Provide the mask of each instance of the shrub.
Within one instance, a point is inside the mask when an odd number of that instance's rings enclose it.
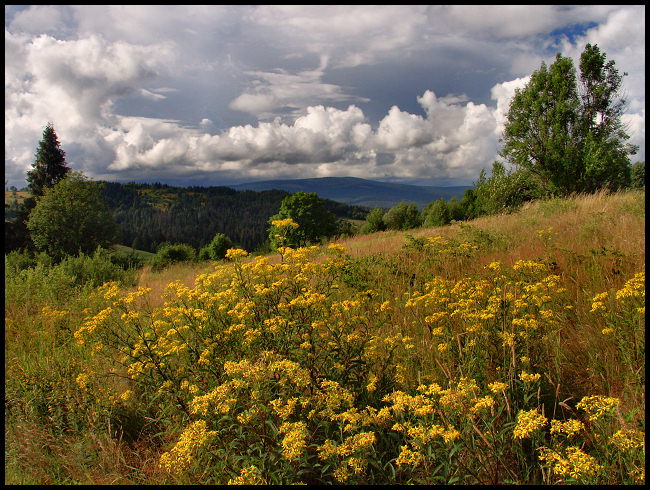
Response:
[[[422,224],[422,222],[420,214],[416,204],[402,201],[388,211],[383,218],[387,228],[393,230],[406,230],[418,227]]]
[[[207,247],[210,259],[215,260],[220,260],[224,258],[228,249],[233,247],[233,243],[229,237],[222,233],[217,233]]]
[[[196,253],[193,247],[187,244],[181,243],[165,243],[160,245],[157,252],[152,261],[152,270],[161,270],[174,263],[192,261],[196,259]]]
[[[366,222],[362,225],[361,232],[365,234],[374,233],[380,231],[386,230],[386,225],[384,221],[384,214],[383,209],[379,208],[373,208],[366,217]]]

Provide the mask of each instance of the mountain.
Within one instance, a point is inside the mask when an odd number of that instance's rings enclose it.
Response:
[[[356,205],[372,208],[376,207],[390,208],[402,201],[415,202],[420,209],[432,201],[441,198],[448,200],[455,196],[460,199],[466,189],[473,188],[469,186],[423,186],[382,182],[352,177],[326,177],[318,178],[260,181],[229,186],[238,190],[250,190],[259,191],[275,189],[293,193],[301,191],[317,193],[319,197],[351,205]]]

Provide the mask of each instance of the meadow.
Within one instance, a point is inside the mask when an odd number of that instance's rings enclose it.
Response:
[[[645,482],[645,192],[630,191],[611,194],[601,193],[528,203],[517,213],[488,216],[443,227],[381,232],[298,249],[281,246],[276,254],[252,256],[240,249],[230,249],[225,261],[174,265],[158,273],[145,268],[122,280],[97,281],[80,286],[39,268],[20,274],[5,273],[5,484],[639,484]],[[295,224],[286,220],[275,225],[287,229]]]

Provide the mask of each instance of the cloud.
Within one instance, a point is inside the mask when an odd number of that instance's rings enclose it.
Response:
[[[254,80],[251,87],[232,101],[229,106],[232,109],[250,113],[261,119],[267,119],[285,113],[287,109],[291,113],[296,113],[308,105],[321,102],[328,103],[354,101],[368,101],[368,98],[350,96],[345,94],[340,86],[322,82],[322,78],[327,66],[327,56],[321,56],[321,61],[319,67],[313,70],[305,70],[292,75],[284,70],[278,70],[274,72],[250,71],[245,74]]]
[[[508,104],[516,88],[524,86],[531,72],[559,51],[577,60],[586,42],[597,43],[627,76],[623,81],[629,105],[624,119],[642,160],[645,154],[645,6],[405,6],[399,5],[357,6],[6,6],[5,13],[5,178],[21,186],[45,123],[53,121],[71,165],[97,179],[198,179],[205,184],[285,177],[343,175],[431,183],[448,178],[471,183],[495,158]]]
[[[116,118],[112,111],[112,104],[117,99],[133,93],[141,94],[146,98],[159,98],[163,96],[144,89],[142,85],[154,79],[164,69],[165,60],[172,57],[169,46],[162,44],[147,46],[138,46],[119,41],[111,43],[97,36],[74,40],[59,40],[46,34],[33,38],[20,34],[15,36],[5,29],[5,53],[10,62],[5,65],[5,116],[8,133],[13,144],[24,146],[29,139],[32,152],[45,123],[52,121],[63,144],[75,142],[79,148],[97,149],[98,129],[115,124]],[[25,158],[25,150],[18,155],[9,152],[9,160],[25,171],[31,161]],[[82,160],[78,163],[84,169],[87,163]]]
[[[466,174],[475,175],[496,157],[495,112],[483,104],[476,104],[461,97],[438,97],[430,90],[417,99],[426,113],[426,117],[406,112],[393,106],[374,131],[360,109],[352,104],[345,110],[320,105],[308,107],[305,114],[288,123],[278,118],[271,122],[261,122],[256,125],[233,126],[219,135],[210,135],[197,130],[180,126],[178,122],[135,118],[120,118],[119,129],[109,136],[117,157],[108,167],[109,171],[139,173],[155,170],[157,174],[175,177],[203,172],[235,178],[236,174],[259,178],[276,178],[304,173],[321,176],[340,175],[379,178],[389,172],[394,178],[409,179],[463,178]]]

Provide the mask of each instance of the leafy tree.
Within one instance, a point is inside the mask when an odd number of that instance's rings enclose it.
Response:
[[[386,230],[386,225],[384,221],[384,211],[380,208],[374,208],[366,215],[366,221],[362,227],[361,232],[364,233],[374,233],[380,231]]]
[[[422,213],[424,217],[423,224],[426,227],[432,227],[443,226],[450,223],[451,219],[450,209],[444,198],[440,198],[429,203],[424,209]]]
[[[580,64],[580,79],[582,110],[581,117],[581,131],[585,135],[584,148],[584,175],[582,184],[583,190],[593,191],[603,186],[614,190],[630,185],[629,154],[635,154],[637,149],[634,145],[626,144],[625,141],[629,139],[621,119],[626,105],[625,99],[619,96],[623,77],[615,67],[615,62],[611,60],[606,62],[606,55],[595,45],[587,44],[581,55]]]
[[[587,44],[581,56],[579,87],[575,68],[571,59],[557,54],[555,61],[548,68],[544,62],[532,75],[526,87],[517,90],[511,102],[502,139],[504,144],[500,154],[521,169],[529,170],[537,177],[548,195],[553,193],[590,192],[602,187],[616,189],[629,184],[629,154],[635,154],[636,147],[624,143],[629,137],[625,132],[621,121],[625,100],[619,97],[622,80],[613,61],[605,62],[606,57],[596,45]]]
[[[233,244],[229,237],[222,233],[217,233],[207,247],[210,259],[215,260],[219,260],[225,258],[227,250],[233,247]]]
[[[450,220],[454,221],[461,221],[465,219],[465,212],[460,200],[458,200],[456,196],[452,196],[452,197],[447,203],[450,215]]]
[[[51,187],[65,176],[70,170],[65,161],[65,153],[61,148],[55,131],[51,123],[48,123],[44,130],[35,155],[35,160],[32,166],[32,170],[28,171],[26,178],[28,185],[27,190],[31,193],[17,209],[15,221],[5,228],[5,250],[12,250],[20,248],[34,248],[27,226],[29,215],[36,205],[36,199],[43,195],[45,189]]]
[[[52,187],[45,188],[44,194],[38,199],[35,207],[30,214],[27,223],[33,242],[37,250],[45,252],[58,262],[67,255],[75,255],[79,253],[92,254],[98,246],[105,247],[114,242],[118,235],[118,229],[111,213],[102,200],[100,193],[100,184],[90,181],[80,172],[72,172]]]
[[[290,218],[299,225],[296,228],[292,227],[286,231],[283,244],[290,246],[303,246],[321,241],[321,239],[331,237],[337,234],[339,230],[336,216],[326,209],[323,200],[318,197],[316,193],[308,193],[300,191],[290,195],[282,200],[279,212],[269,219],[269,238],[273,249],[280,245],[277,239],[278,231],[272,224],[273,221],[284,220]]]
[[[406,201],[402,201],[390,209],[384,216],[384,221],[388,229],[395,230],[406,230],[420,226],[422,223],[420,213],[415,203],[407,203]]]
[[[536,175],[529,170],[521,169],[509,173],[502,162],[494,161],[492,167],[491,177],[487,178],[483,169],[473,191],[474,198],[473,205],[476,216],[485,214],[489,215],[514,210],[524,203],[541,197],[550,190],[544,189]]]
[[[461,207],[463,212],[463,219],[472,219],[478,216],[476,208],[476,196],[475,189],[466,189],[460,202]]]
[[[645,188],[645,161],[640,161],[635,163],[631,167],[631,187],[636,188]]]

